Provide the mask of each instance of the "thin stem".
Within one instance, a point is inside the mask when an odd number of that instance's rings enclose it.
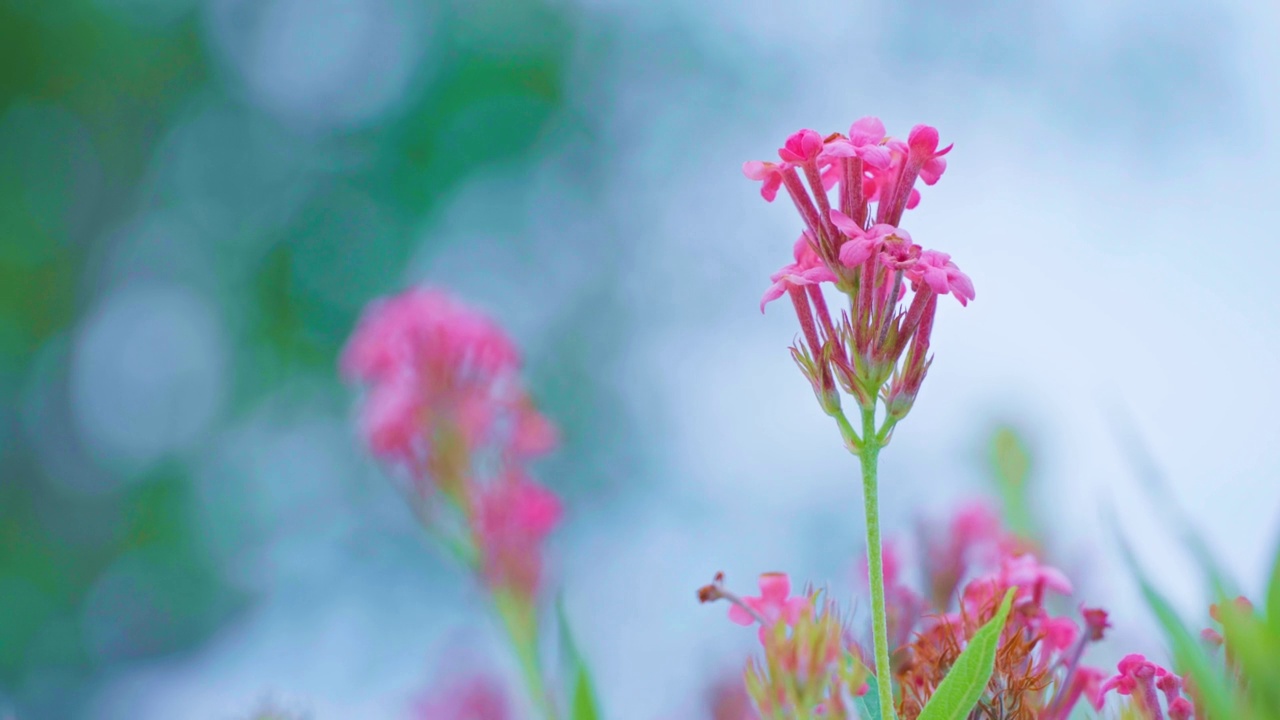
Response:
[[[506,591],[498,590],[493,593],[494,602],[520,666],[522,676],[531,699],[545,720],[557,720],[558,715],[544,682],[537,650],[537,629],[532,607]]]
[[[836,420],[843,440],[847,448],[853,453],[857,454],[861,453],[862,441],[858,436],[856,432],[842,410],[837,410],[833,416]]]
[[[880,715],[883,720],[895,720],[888,641],[882,550],[879,524],[878,505],[877,466],[879,452],[882,446],[877,440],[875,424],[875,400],[861,408],[864,441],[859,454],[861,462],[866,522],[868,565],[873,619],[872,626],[875,656],[875,671],[880,703]]]

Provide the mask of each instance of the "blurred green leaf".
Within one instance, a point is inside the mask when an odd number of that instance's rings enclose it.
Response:
[[[861,720],[881,720],[879,704],[879,694],[877,685],[874,677],[869,677],[867,683],[868,691],[860,697],[855,698],[855,704]]]
[[[919,720],[956,720],[967,717],[979,701],[994,671],[996,651],[1017,589],[1009,588],[996,615],[975,633],[929,700],[919,716]]]
[[[557,619],[562,650],[568,663],[572,670],[573,686],[569,694],[571,698],[571,720],[598,720],[601,716],[590,670],[578,648],[561,597],[556,604]]]
[[[1242,607],[1233,600],[1221,599],[1218,605],[1219,616],[1224,629],[1225,643],[1242,676],[1247,679],[1249,689],[1267,710],[1266,717],[1280,716],[1280,636],[1250,608]]]
[[[1229,685],[1222,667],[1208,656],[1203,647],[1179,617],[1167,600],[1149,581],[1134,555],[1115,518],[1111,515],[1111,527],[1121,548],[1123,557],[1145,600],[1154,613],[1170,644],[1179,671],[1191,678],[1201,701],[1208,710],[1210,718],[1229,718],[1233,720],[1249,720],[1258,718]]]
[[[1002,503],[1005,518],[1010,528],[1022,538],[1034,539],[1035,525],[1028,494],[1028,484],[1031,467],[1031,454],[1025,442],[1012,426],[1002,426],[997,428],[991,440],[990,457],[993,474]]]
[[[1276,551],[1272,569],[1266,592],[1266,605],[1265,610],[1267,619],[1274,633],[1280,634],[1280,545],[1278,545]]]

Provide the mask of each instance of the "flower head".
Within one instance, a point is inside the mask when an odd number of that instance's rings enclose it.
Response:
[[[778,152],[780,163],[753,161],[742,166],[747,177],[762,182],[761,193],[770,202],[784,186],[802,220],[803,234],[793,248],[794,261],[773,274],[760,306],[789,293],[808,348],[793,348],[793,354],[825,413],[840,414],[840,388],[864,408],[886,398],[889,425],[896,424],[910,411],[930,363],[929,340],[938,294],[954,294],[963,306],[975,297],[973,284],[944,253],[923,250],[901,226],[902,213],[918,204],[917,178],[933,185],[942,175],[951,146],[940,148],[938,130],[924,124],[914,127],[905,141],[891,139],[878,118],[865,117],[850,125],[847,136],[836,132],[826,137],[807,128],[790,135]],[[817,284],[829,282],[850,299],[847,317],[831,317]]]
[[[344,350],[341,365],[344,374],[368,386],[360,425],[371,452],[409,476],[407,491],[422,520],[440,532],[449,548],[477,570],[490,588],[511,593],[531,604],[542,579],[542,543],[561,518],[560,499],[527,476],[527,461],[553,448],[558,440],[555,426],[535,408],[519,376],[520,353],[504,332],[486,316],[437,288],[417,288],[370,304]]]

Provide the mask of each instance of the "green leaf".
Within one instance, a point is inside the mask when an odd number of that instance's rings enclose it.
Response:
[[[1276,555],[1268,586],[1266,600],[1266,618],[1272,629],[1276,634],[1280,634],[1280,546],[1277,546]]]
[[[991,441],[990,454],[991,466],[1001,500],[1006,521],[1017,535],[1034,540],[1035,524],[1028,497],[1028,483],[1031,467],[1031,455],[1025,441],[1012,427],[1002,426],[997,428]]]
[[[855,698],[855,706],[859,714],[860,720],[881,720],[878,688],[874,677],[868,677],[867,682],[868,691],[860,697]]]
[[[570,720],[599,720],[602,716],[600,712],[591,674],[575,642],[564,606],[562,597],[557,600],[556,609],[560,633],[561,646],[568,662],[572,667],[573,687],[568,697],[572,698]]]
[[[1280,663],[1275,662],[1280,655],[1280,639],[1262,619],[1250,609],[1243,608],[1232,600],[1220,599],[1218,606],[1226,643],[1248,686],[1254,693],[1256,699],[1263,702],[1269,708],[1268,717],[1273,717],[1280,712]]]
[[[975,633],[953,665],[950,671],[939,685],[919,716],[919,720],[959,720],[968,716],[981,697],[994,671],[995,657],[1001,636],[1017,589],[1009,588],[996,615]]]
[[[600,716],[599,710],[595,695],[593,683],[589,672],[585,664],[579,662],[576,675],[571,714],[572,720],[599,720]]]

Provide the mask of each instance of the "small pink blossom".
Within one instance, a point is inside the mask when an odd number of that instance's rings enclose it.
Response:
[[[891,159],[889,150],[882,144],[885,138],[885,129],[883,124],[878,118],[865,117],[851,125],[848,138],[839,138],[827,143],[823,151],[823,158],[830,160],[846,157],[857,157],[870,167],[883,169],[888,167]]]
[[[1037,603],[1046,588],[1064,595],[1072,595],[1073,589],[1068,578],[1059,570],[1050,566],[1042,565],[1034,555],[1029,553],[1014,557],[1004,558],[999,577],[1005,587],[1018,587],[1022,596],[1034,598]]]
[[[783,181],[783,171],[790,167],[785,162],[781,165],[765,161],[749,161],[743,164],[743,173],[749,179],[762,182],[761,195],[768,202],[773,202]]]
[[[423,408],[417,385],[409,376],[401,375],[374,386],[370,391],[361,412],[360,424],[365,440],[374,454],[402,461],[409,461],[415,454],[415,447],[421,437]]]
[[[483,555],[485,577],[492,587],[511,589],[526,597],[534,597],[539,586],[542,568],[541,546],[546,537],[559,523],[563,514],[562,504],[554,493],[519,473],[513,473],[488,487],[479,489],[475,499],[477,544]]]
[[[1087,700],[1095,710],[1100,711],[1104,704],[1104,696],[1101,687],[1105,674],[1103,670],[1087,666],[1077,666],[1074,676],[1073,682],[1078,685]]]
[[[815,162],[825,146],[822,136],[815,131],[808,129],[803,129],[789,136],[784,145],[778,152],[780,158],[787,163],[801,164]]]
[[[924,250],[916,264],[907,272],[907,276],[912,282],[914,287],[926,285],[938,295],[953,293],[962,306],[975,298],[975,291],[971,280],[951,260],[949,255],[938,251]]]
[[[919,176],[928,185],[934,185],[946,169],[946,162],[942,157],[952,150],[953,144],[939,151],[939,134],[936,128],[921,124],[913,127],[909,134],[907,144],[909,148],[909,162],[918,163],[920,167]]]
[[[1169,703],[1168,710],[1169,720],[1191,720],[1194,715],[1194,707],[1190,701],[1185,698],[1179,698]]]
[[[789,624],[794,623],[800,612],[809,606],[809,600],[803,596],[790,597],[791,584],[788,575],[784,573],[773,572],[761,574],[759,579],[760,597],[743,597],[742,602],[766,621],[769,626],[779,621]],[[729,619],[737,624],[747,626],[757,622],[756,617],[747,609],[733,603],[729,610]],[[760,630],[762,641],[767,628],[763,624]]]
[[[1171,673],[1163,667],[1149,661],[1142,654],[1130,654],[1121,659],[1117,666],[1118,674],[1105,681],[1100,688],[1100,694],[1104,695],[1112,690],[1122,695],[1131,695],[1142,710],[1150,717],[1160,717],[1160,709],[1158,696],[1156,692],[1156,685]],[[1167,681],[1166,686],[1172,687]]]
[[[794,262],[781,268],[770,277],[773,283],[761,299],[761,312],[763,313],[766,305],[786,293],[788,287],[799,287],[818,284],[822,282],[835,282],[837,278],[820,258],[815,250],[807,232],[804,232],[793,245]]]
[[[1105,630],[1111,627],[1108,617],[1108,613],[1104,609],[1098,608],[1082,608],[1082,615],[1085,621],[1085,626],[1088,638],[1091,642],[1097,642],[1102,640],[1105,634]]]
[[[1039,628],[1044,636],[1044,641],[1048,649],[1053,652],[1064,652],[1075,644],[1079,631],[1077,624],[1072,619],[1065,617],[1047,618],[1039,622]]]
[[[910,237],[906,232],[887,224],[878,224],[865,231],[853,220],[838,210],[832,209],[829,214],[832,223],[849,239],[841,245],[838,254],[841,264],[850,268],[859,267],[871,257],[879,253],[887,238],[896,237],[910,243]]]

